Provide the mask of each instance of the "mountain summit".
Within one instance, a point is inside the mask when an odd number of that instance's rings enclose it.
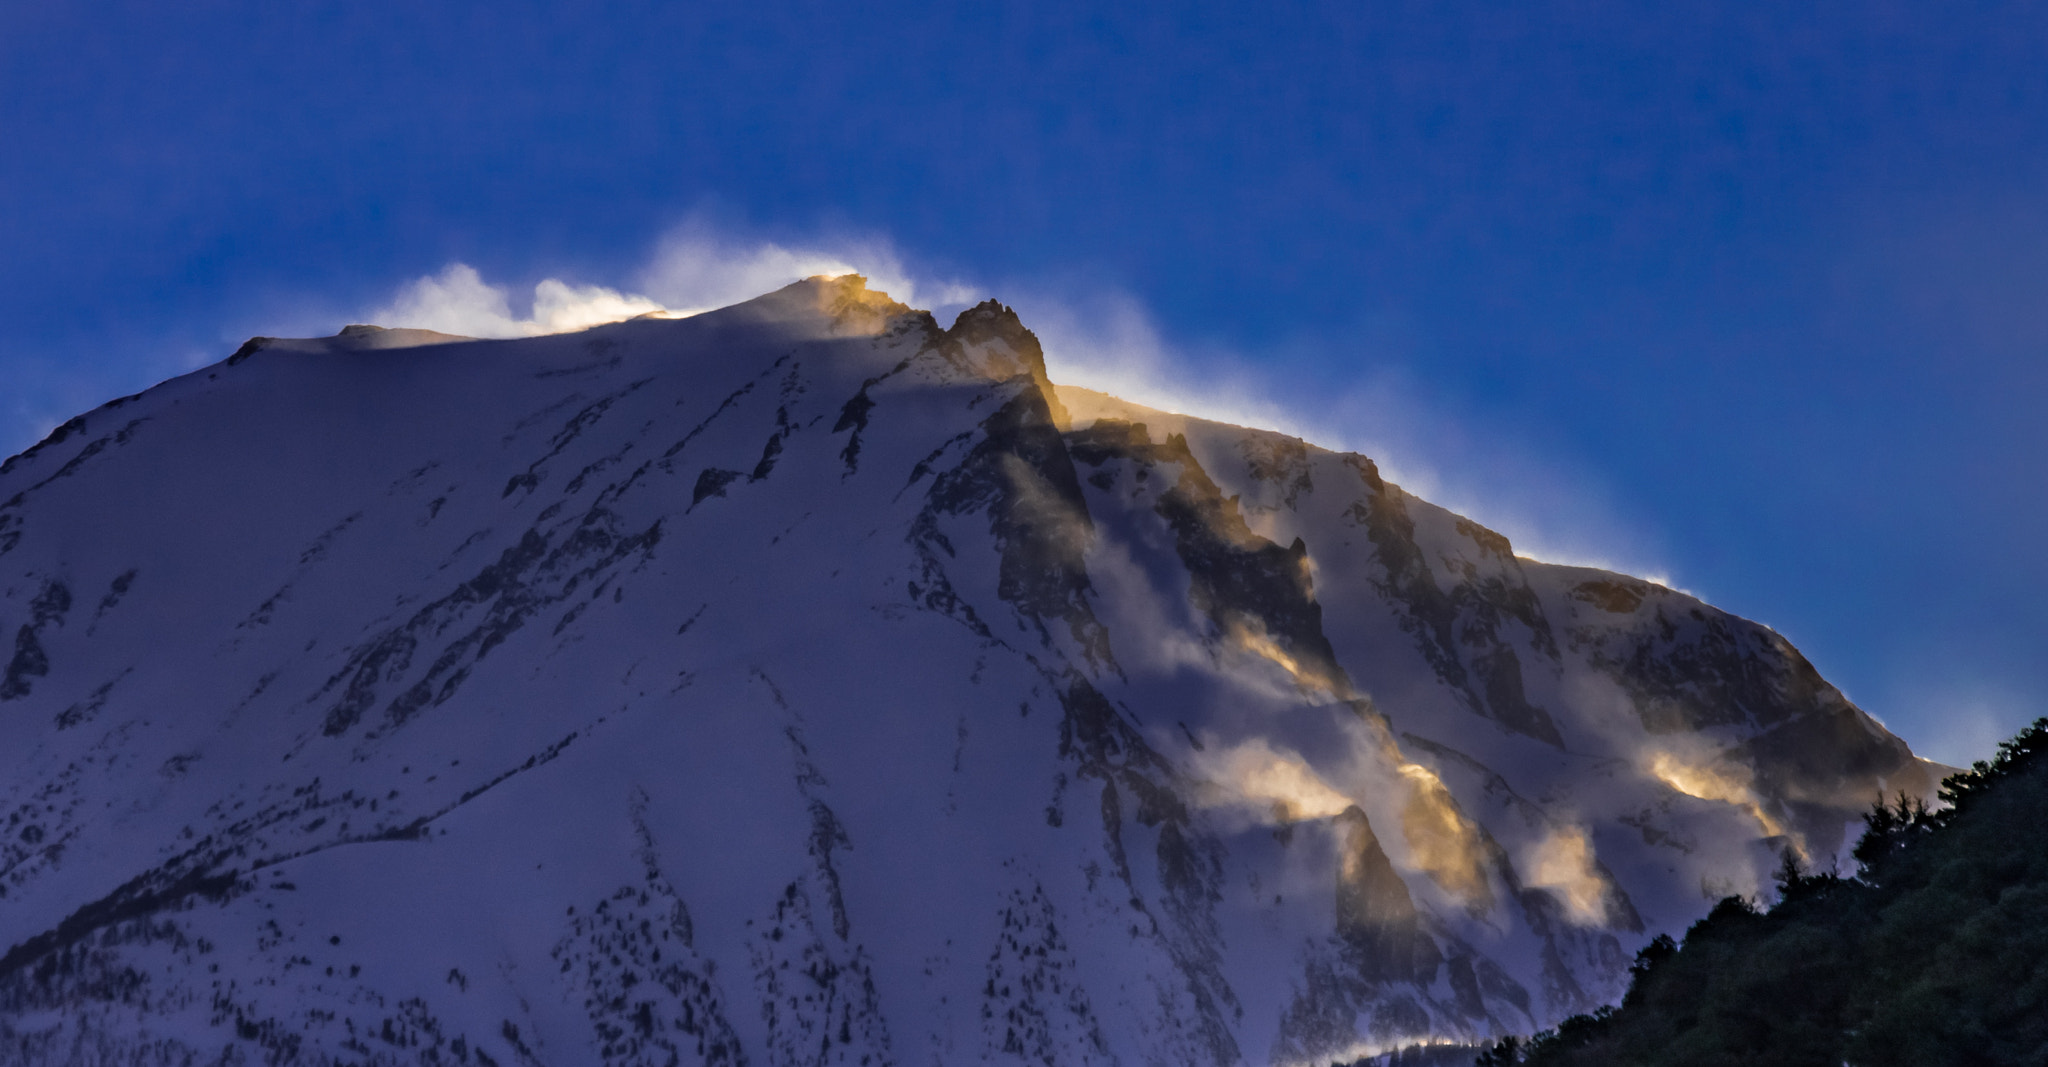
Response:
[[[1321,1064],[1400,1045],[1527,1032],[1618,996],[1637,947],[1760,885],[1787,848],[1824,867],[1879,792],[1929,792],[1929,765],[1841,696],[1778,634],[1646,580],[1518,558],[1505,538],[1389,484],[1367,458],[1052,385],[1034,335],[1002,304],[982,303],[947,328],[850,278],[812,279],[717,312],[506,342],[354,327],[335,339],[252,341],[226,361],[73,419],[0,475],[0,1064]]]

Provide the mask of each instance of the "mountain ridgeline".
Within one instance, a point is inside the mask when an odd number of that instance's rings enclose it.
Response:
[[[255,339],[225,361],[71,420],[0,475],[0,1064],[1328,1064],[1420,1044],[1473,1044],[1548,1027],[1622,996],[1639,948],[1700,919],[1723,896],[1759,894],[1785,852],[1820,868],[1846,853],[1874,796],[1930,796],[1938,771],[1846,700],[1778,634],[1636,577],[1520,559],[1501,535],[1403,492],[1366,458],[1052,384],[1034,335],[994,301],[941,324],[848,278],[814,279],[718,312],[507,342],[354,326],[333,339]]]

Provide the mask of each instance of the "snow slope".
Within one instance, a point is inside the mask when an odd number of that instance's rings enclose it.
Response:
[[[227,361],[81,416],[0,473],[0,1063],[783,1064],[1294,1064],[1532,1029],[1619,994],[1634,949],[1758,884],[1786,846],[1825,864],[1879,790],[1928,791],[1930,768],[1834,690],[1779,635],[1647,581],[1516,558],[1504,538],[1386,484],[1368,459],[1049,384],[1035,338],[1000,304],[970,309],[949,330],[848,278],[814,280],[689,320],[633,320],[574,334],[490,343],[356,327],[331,340],[252,342]]]

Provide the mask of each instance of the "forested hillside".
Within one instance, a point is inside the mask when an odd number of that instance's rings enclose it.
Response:
[[[1789,860],[1779,876],[1780,900],[1766,911],[1740,898],[1729,898],[1687,932],[1681,945],[1661,936],[1637,957],[1630,989],[1619,1008],[1578,1016],[1526,1043],[1505,1040],[1478,1058],[1480,1065],[1838,1065],[2037,1065],[2048,1063],[2048,718],[2002,745],[1996,759],[1946,780],[1938,811],[1902,800],[1875,807],[1855,853],[1860,869],[1851,877],[1801,871]]]

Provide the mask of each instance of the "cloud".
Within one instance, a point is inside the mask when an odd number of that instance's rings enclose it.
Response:
[[[871,286],[913,306],[923,299],[936,307],[963,305],[976,298],[977,290],[961,282],[913,279],[890,243],[880,238],[848,238],[794,247],[722,233],[695,219],[674,229],[658,241],[649,262],[634,275],[632,292],[599,285],[576,285],[552,276],[536,284],[523,312],[515,310],[509,287],[487,282],[475,268],[459,261],[401,286],[391,302],[368,313],[369,320],[384,326],[421,328],[472,337],[509,338],[566,332],[649,314],[682,317],[742,302],[808,277],[861,273]]]
[[[670,314],[670,310],[643,296],[625,294],[599,286],[572,286],[552,277],[536,284],[532,318],[541,333],[565,332],[648,314]]]
[[[1787,828],[1764,808],[1762,800],[1753,788],[1753,774],[1748,768],[1705,751],[1683,752],[1674,747],[1646,752],[1648,772],[1674,790],[1695,798],[1731,804],[1745,811],[1754,819],[1765,836],[1774,837],[1787,833]],[[1803,835],[1790,833],[1792,843],[1802,857],[1810,858]],[[1680,738],[1670,738],[1674,745]]]
[[[1485,866],[1486,854],[1478,827],[1460,809],[1444,783],[1433,771],[1418,764],[1404,763],[1398,768],[1411,792],[1401,814],[1402,830],[1412,864],[1426,873],[1441,889],[1478,911],[1490,909],[1494,901]],[[1391,750],[1390,757],[1399,760],[1398,750]]]
[[[1191,754],[1190,761],[1197,772],[1227,789],[1226,802],[1244,805],[1256,819],[1278,823],[1335,816],[1354,805],[1354,801],[1331,786],[1295,752],[1274,748],[1265,738],[1253,737],[1232,746],[1209,744]]]
[[[1542,840],[1522,867],[1527,871],[1526,880],[1532,886],[1551,890],[1560,897],[1572,922],[1586,926],[1604,924],[1607,920],[1607,884],[1598,871],[1590,841],[1584,829],[1575,826],[1555,830]]]
[[[1076,300],[1028,292],[1009,299],[1044,347],[1050,377],[1057,383],[1098,390],[1141,405],[1233,424],[1271,429],[1306,437],[1313,429],[1290,407],[1272,398],[1273,390],[1246,369],[1246,361],[1215,353],[1177,350],[1166,341],[1147,310],[1136,299],[1117,293],[1093,294]]]
[[[978,291],[961,282],[914,279],[889,241],[873,237],[846,237],[792,247],[771,241],[749,240],[722,233],[694,219],[670,231],[658,243],[651,261],[639,274],[637,286],[669,306],[690,313],[731,305],[779,288],[801,278],[859,273],[868,278],[869,286],[911,306],[944,307],[972,302]]]
[[[514,314],[506,288],[486,283],[475,269],[464,263],[451,263],[438,274],[417,279],[401,287],[392,303],[371,312],[368,318],[381,325],[427,329],[465,336],[498,338],[530,336],[571,331],[651,313],[669,313],[666,307],[648,298],[598,286],[575,286],[551,277],[535,285],[528,313],[523,318]]]
[[[1951,766],[1966,767],[1977,761],[1991,759],[2000,744],[2038,713],[2030,703],[2018,693],[1987,681],[1960,682],[1949,680],[1946,686],[1933,681],[1902,687],[1908,693],[1899,703],[1927,709],[1908,741],[1917,755]]]

